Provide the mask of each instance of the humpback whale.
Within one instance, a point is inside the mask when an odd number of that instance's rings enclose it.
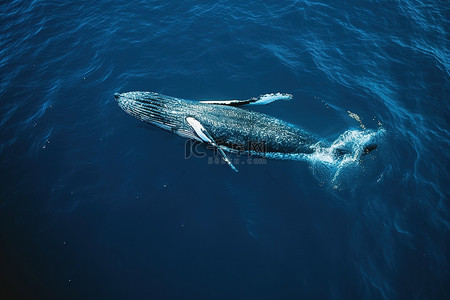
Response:
[[[196,101],[172,97],[152,92],[136,92],[115,93],[114,95],[119,105],[124,111],[140,120],[176,134],[180,136],[211,145],[221,154],[224,160],[233,170],[238,171],[228,157],[227,153],[242,153],[276,159],[291,159],[296,160],[299,156],[311,154],[320,149],[321,141],[310,133],[296,126],[268,115],[242,108],[242,106],[265,105],[280,100],[291,100],[293,95],[285,93],[270,93],[244,100],[230,100]],[[350,150],[342,149],[334,149],[334,155],[339,156],[348,154]],[[364,154],[376,149],[376,145],[369,145],[364,150]],[[264,147],[253,148],[256,142]]]

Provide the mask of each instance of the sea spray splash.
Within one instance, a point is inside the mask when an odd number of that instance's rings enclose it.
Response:
[[[356,176],[361,169],[361,164],[363,156],[376,148],[380,138],[386,131],[381,128],[376,131],[368,130],[349,130],[340,135],[329,147],[323,146],[320,142],[315,145],[315,152],[305,157],[310,164],[311,171],[321,184],[330,186],[336,189],[341,189],[344,181],[350,177]]]

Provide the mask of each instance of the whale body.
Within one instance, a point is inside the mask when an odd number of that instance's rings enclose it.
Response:
[[[300,155],[310,154],[316,151],[321,141],[310,133],[294,125],[265,114],[241,108],[241,106],[256,105],[264,105],[279,100],[292,100],[292,95],[284,93],[265,94],[258,97],[242,100],[204,101],[194,101],[167,96],[151,92],[127,92],[114,94],[118,104],[124,111],[142,121],[172,132],[181,136],[212,145],[216,148],[230,166],[237,171],[228,158],[225,152],[241,152],[276,159],[294,159]],[[348,151],[344,149],[338,149],[335,155],[344,155]],[[377,147],[372,145],[370,151]],[[258,144],[257,150],[253,147]]]

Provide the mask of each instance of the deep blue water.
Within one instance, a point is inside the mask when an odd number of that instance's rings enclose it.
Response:
[[[450,222],[449,183],[450,58],[448,2],[442,1],[213,1],[2,1],[0,3],[0,298],[92,299],[131,298],[166,299],[446,299],[450,298]],[[254,109],[288,121],[330,142],[349,131],[364,136],[374,133],[378,148],[362,159],[341,167],[321,161],[268,161],[264,164],[240,165],[237,174],[226,165],[208,164],[208,157],[185,159],[185,139],[132,119],[118,107],[112,94],[133,90],[152,91],[188,99],[244,99],[270,92],[291,92],[295,99]]]

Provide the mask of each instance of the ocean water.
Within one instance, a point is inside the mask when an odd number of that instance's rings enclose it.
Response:
[[[440,299],[450,298],[450,156],[449,111],[450,89],[449,11],[447,2],[410,0],[384,1],[62,1],[1,1],[0,6],[0,298],[5,299]],[[370,141],[379,145],[371,154],[337,162],[324,153],[300,161],[240,159],[239,174],[210,156],[185,159],[186,140],[126,115],[114,101],[114,93],[141,90],[195,100],[244,99],[272,92],[291,93],[295,99],[252,108],[296,125],[328,142],[356,147]]]

